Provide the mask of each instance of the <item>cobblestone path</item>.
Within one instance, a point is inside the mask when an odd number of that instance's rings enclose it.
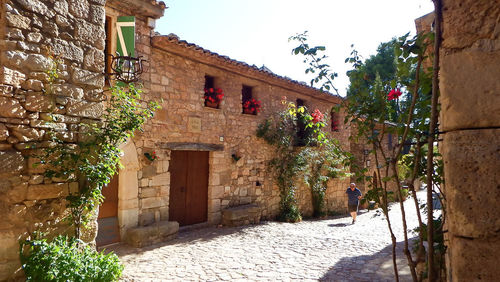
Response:
[[[144,248],[138,249],[122,245],[113,246],[109,249],[117,253],[125,266],[123,281],[272,281],[289,280],[312,281],[394,281],[390,239],[385,218],[381,215],[377,216],[377,212],[364,210],[358,217],[358,221],[352,226],[350,217],[340,217],[321,220],[306,220],[296,224],[272,222],[265,222],[259,225],[235,228],[207,228],[198,230],[181,232],[178,239]],[[402,226],[399,206],[393,205],[391,212],[391,217],[398,242],[398,264],[400,269],[401,281],[410,281],[411,277],[402,252]],[[412,199],[405,202],[409,227],[414,228],[417,223]]]

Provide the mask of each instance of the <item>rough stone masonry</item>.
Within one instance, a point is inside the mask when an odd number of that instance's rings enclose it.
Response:
[[[500,275],[500,270],[496,262],[500,252],[500,172],[500,15],[500,1],[473,1],[443,0],[443,36],[440,67],[441,115],[440,119],[441,125],[440,131],[444,131],[442,151],[445,170],[445,193],[447,197],[448,250],[449,270],[448,276],[451,281],[495,281]]]
[[[67,142],[77,142],[78,124],[87,120],[98,119],[103,110],[102,98],[104,57],[104,1],[67,0],[51,1],[25,0],[2,1],[0,13],[0,193],[0,213],[2,217],[0,224],[0,281],[9,278],[20,266],[18,256],[19,240],[29,232],[37,230],[56,232],[64,232],[68,227],[61,222],[65,206],[65,197],[75,187],[76,183],[64,183],[59,180],[47,178],[42,175],[43,168],[35,168],[31,165],[37,161],[29,156],[47,143],[46,130],[53,129]],[[59,77],[50,85],[47,72],[54,64],[50,54],[61,54],[61,62],[58,66]],[[91,241],[95,239],[95,227],[85,234],[85,239]]]

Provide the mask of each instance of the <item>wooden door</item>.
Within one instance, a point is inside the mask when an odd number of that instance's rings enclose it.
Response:
[[[96,238],[96,242],[97,246],[101,246],[119,242],[120,238],[118,222],[118,174],[115,174],[112,180],[102,189],[102,193],[105,198],[103,202],[99,207],[98,222],[98,233]]]
[[[172,151],[169,169],[171,174],[169,209],[169,220],[174,221],[178,221],[181,226],[205,222],[207,219],[208,197],[208,152],[202,151]]]

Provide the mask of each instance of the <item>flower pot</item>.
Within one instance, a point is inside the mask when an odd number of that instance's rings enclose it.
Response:
[[[251,109],[244,108],[243,111],[244,114],[251,114],[255,115],[256,114],[254,110],[253,112]]]
[[[206,100],[205,102],[205,106],[208,107],[217,109],[219,107],[219,103],[217,102],[213,102]]]

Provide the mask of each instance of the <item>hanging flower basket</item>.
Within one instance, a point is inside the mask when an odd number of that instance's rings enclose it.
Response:
[[[205,106],[208,107],[214,108],[218,108],[224,96],[224,95],[223,91],[219,88],[209,88],[204,90],[205,92],[204,96],[205,102]]]

